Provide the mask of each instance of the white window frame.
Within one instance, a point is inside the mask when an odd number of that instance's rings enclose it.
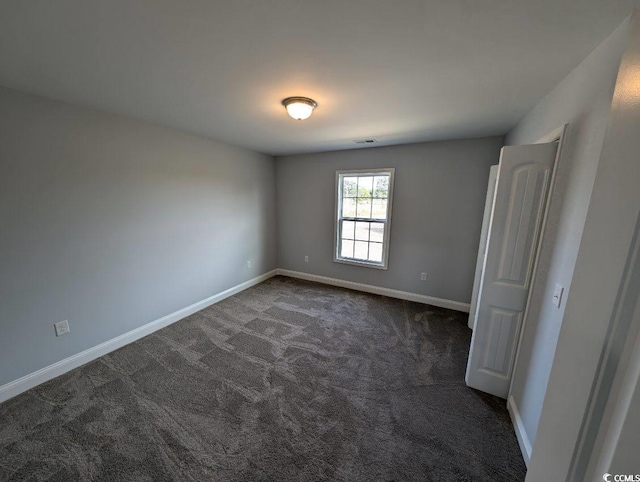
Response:
[[[378,269],[387,270],[388,266],[391,225],[395,168],[377,168],[374,169],[340,170],[336,171],[335,193],[336,207],[334,218],[334,262]],[[367,218],[342,218],[342,191],[343,185],[342,178],[354,176],[372,176],[379,175],[382,173],[389,175],[389,188],[388,195],[387,216],[386,220],[374,220]],[[381,263],[349,258],[340,257],[340,245],[342,235],[341,230],[343,219],[358,221],[373,222],[379,222],[385,224],[382,252],[382,259]]]

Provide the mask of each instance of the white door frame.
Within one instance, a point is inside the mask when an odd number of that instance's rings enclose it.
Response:
[[[576,451],[571,476],[575,480],[600,480],[605,472],[626,473],[638,473],[637,457],[628,454],[638,452],[638,436],[629,436],[629,432],[637,432],[637,422],[628,421],[634,408],[638,412],[638,399],[640,392],[640,214],[636,224],[624,276],[611,320],[609,331],[603,352],[604,356],[596,378],[594,399],[589,409],[581,440]],[[616,453],[619,449],[626,452],[626,463],[633,466],[620,467],[621,460],[616,461]],[[626,472],[618,472],[620,468]],[[624,443],[632,444],[625,447]]]

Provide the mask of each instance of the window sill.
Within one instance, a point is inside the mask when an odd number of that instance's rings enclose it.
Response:
[[[341,258],[334,258],[334,262],[344,264],[377,269],[384,270],[388,269],[387,265],[378,264],[365,261],[356,260]]]

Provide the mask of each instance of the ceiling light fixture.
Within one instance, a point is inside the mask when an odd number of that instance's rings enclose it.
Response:
[[[282,104],[286,109],[288,113],[293,119],[300,120],[304,120],[310,117],[313,111],[317,107],[317,103],[312,99],[304,97],[290,97],[283,100]]]

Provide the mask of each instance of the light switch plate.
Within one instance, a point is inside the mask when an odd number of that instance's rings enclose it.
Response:
[[[555,306],[559,308],[561,304],[563,295],[564,287],[556,283],[552,301],[552,302]]]

